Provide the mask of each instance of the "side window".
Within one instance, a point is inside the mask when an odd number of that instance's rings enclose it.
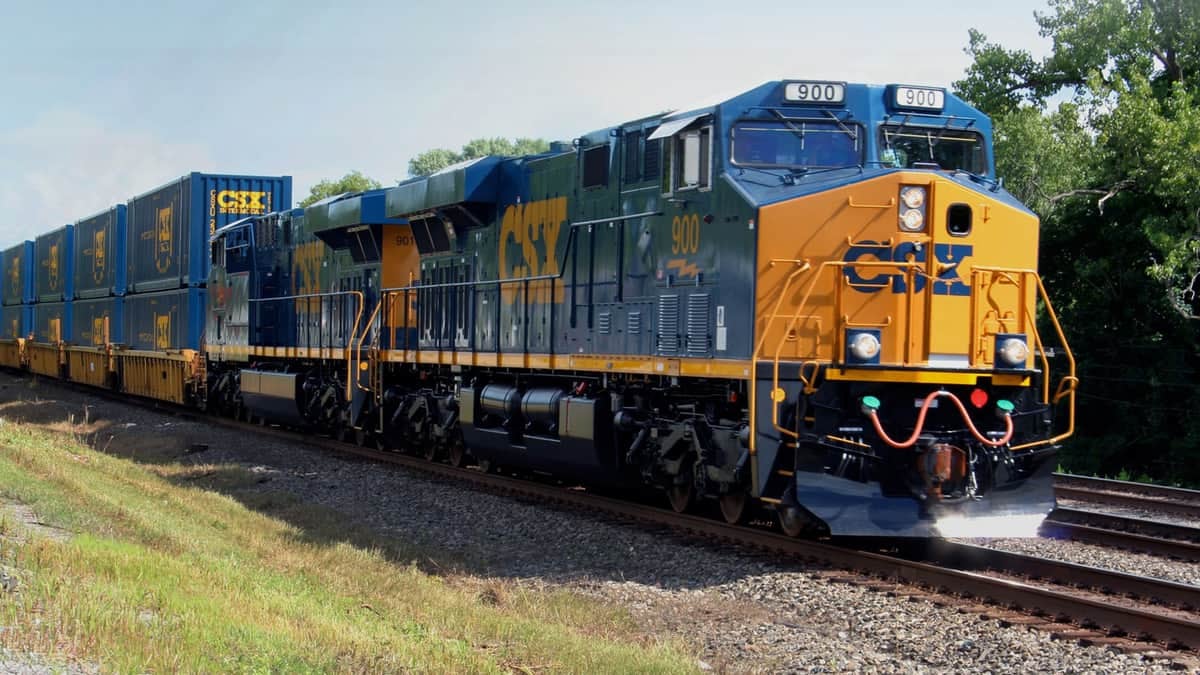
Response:
[[[679,189],[708,189],[711,185],[711,127],[705,127],[700,129],[681,132],[676,137],[676,163],[674,169],[675,181],[674,188]]]
[[[608,183],[609,161],[609,145],[606,144],[594,147],[586,148],[582,151],[582,159],[583,165],[581,186],[585,189],[591,188],[606,187]]]

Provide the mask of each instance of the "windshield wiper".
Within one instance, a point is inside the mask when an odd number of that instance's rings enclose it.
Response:
[[[1000,187],[1000,181],[971,171],[963,168],[955,168],[952,173],[961,173],[966,175],[974,181],[984,185],[991,185],[991,192],[997,192]]]
[[[748,170],[763,174],[769,176],[778,180],[780,184],[789,184],[789,179],[787,176],[776,173],[757,167],[745,165],[737,167],[743,173]],[[767,187],[772,187],[770,186],[763,185]]]

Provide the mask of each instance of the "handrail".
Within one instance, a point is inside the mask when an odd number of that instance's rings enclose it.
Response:
[[[362,351],[362,347],[369,332],[369,328],[379,314],[380,310],[383,305],[383,299],[381,298],[368,318],[366,324],[367,328],[365,328],[361,336],[359,337],[356,349],[354,378],[356,387],[362,391],[369,391],[369,388],[361,386],[360,370],[357,365],[361,363]]]
[[[1079,381],[1076,370],[1076,361],[1067,341],[1059,319],[1050,300],[1040,275],[1034,270],[1028,269],[975,266],[972,270],[972,286],[977,275],[988,273],[1009,275],[1014,274],[1032,278],[1036,283],[1038,292],[1068,360],[1068,374],[1061,379],[1054,395],[1049,396],[1049,364],[1036,327],[1036,323],[1031,323],[1031,332],[1034,336],[1045,366],[1043,373],[1044,382],[1043,404],[1056,404],[1064,398],[1068,398],[1068,425],[1065,431],[1050,438],[1023,444],[1012,447],[1012,451],[1057,443],[1073,435],[1075,426],[1075,395]]]
[[[817,268],[800,302],[795,308],[783,331],[772,358],[772,391],[779,391],[780,361],[784,345],[787,340],[787,335],[794,329],[797,322],[804,315],[802,311],[806,306],[825,269],[841,269],[847,267],[881,267],[905,270],[916,268],[921,263],[904,261],[854,261],[826,260]],[[791,283],[798,275],[811,269],[811,264],[805,261],[804,265],[790,274],[778,296],[776,304],[754,350],[753,360],[758,361],[765,340],[778,315],[778,309]],[[792,430],[785,429],[779,425],[779,405],[772,405],[772,425],[777,432],[795,438],[799,437],[798,433]],[[841,316],[841,282],[836,287],[835,316]],[[909,287],[911,296],[912,283]]]
[[[855,203],[852,195],[847,197],[847,206],[851,208],[880,209],[887,209],[896,205],[896,198],[894,197],[890,198],[887,203],[881,204],[857,204]]]
[[[256,298],[248,299],[248,302],[264,302],[345,296],[352,296],[358,301],[355,318],[345,350],[345,356],[347,363],[346,400],[350,402],[353,398],[352,379],[354,365],[351,360],[353,343],[359,327],[365,307],[365,299],[362,291],[354,290],[347,291],[335,291],[263,298]]]

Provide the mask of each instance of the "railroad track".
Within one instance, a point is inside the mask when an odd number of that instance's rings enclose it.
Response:
[[[267,436],[409,468],[434,477],[472,485],[493,492],[659,527],[706,544],[732,544],[791,560],[823,565],[850,573],[832,579],[942,604],[949,604],[1009,624],[1022,624],[1045,629],[1058,637],[1088,643],[1120,645],[1132,651],[1169,650],[1200,651],[1200,617],[1190,610],[1163,611],[1129,603],[1115,603],[1109,598],[1062,587],[1052,587],[1013,577],[978,571],[979,562],[960,569],[818,541],[792,538],[763,528],[729,525],[721,521],[652,507],[566,487],[432,462],[409,455],[372,449],[319,436],[209,416],[190,409],[154,401],[138,401],[60,382],[79,392],[123,403],[133,403],[188,419]],[[1144,585],[1140,588],[1116,586],[1115,591],[1137,597],[1154,597],[1168,593],[1166,585]],[[1112,590],[1115,582],[1093,577],[1089,584]],[[1196,601],[1193,590],[1185,601],[1190,606]],[[1066,575],[1061,566],[1055,574]],[[981,568],[997,567],[986,563]]]
[[[1093,504],[1123,507],[1193,519],[1200,524],[1200,491],[1156,485],[1062,474],[1055,474],[1055,491],[1057,499],[1065,499]]]
[[[1164,556],[1191,562],[1200,562],[1200,528],[1091,511],[1059,507],[1052,512],[1041,528],[1041,535],[1052,538],[1067,539],[1103,546]]]
[[[663,528],[708,543],[732,544],[786,558],[829,566],[858,575],[857,582],[873,588],[915,597],[929,597],[930,593],[988,616],[1015,623],[1046,626],[1058,636],[1102,644],[1154,643],[1168,649],[1200,651],[1200,616],[1178,611],[1167,613],[1141,605],[1115,603],[1095,592],[1083,594],[1076,590],[1011,578],[1015,571],[1004,577],[969,569],[959,569],[824,542],[793,538],[761,528],[730,525],[718,520],[651,507],[567,487],[431,462],[413,456],[367,448],[318,436],[299,436],[294,432],[224,419],[196,416],[226,427],[245,430],[409,468],[439,478],[468,483],[489,491]],[[1139,587],[1132,581],[1118,583],[1095,569],[1085,583],[1142,599],[1172,594],[1174,585],[1147,580]],[[1024,576],[1068,575],[1065,564],[1046,561],[1040,573],[1024,572]],[[1185,602],[1200,605],[1200,589],[1192,588]],[[1034,570],[1034,563],[1026,561],[1024,569]],[[975,564],[972,568],[987,568],[989,564]],[[834,577],[843,581],[856,581],[847,577]]]

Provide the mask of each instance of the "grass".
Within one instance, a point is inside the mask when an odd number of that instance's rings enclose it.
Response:
[[[679,645],[641,637],[626,611],[566,592],[542,590],[510,580],[479,578],[460,573],[428,574],[418,564],[428,553],[351,528],[335,513],[307,505],[287,496],[248,489],[257,478],[239,467],[139,463],[86,448],[68,436],[9,422],[0,426],[0,495],[33,508],[39,521],[75,533],[65,541],[37,535],[10,536],[24,526],[5,515],[0,527],[0,563],[20,577],[20,592],[0,598],[0,646],[95,664],[107,671],[130,672],[679,672],[695,670],[694,662]]]

